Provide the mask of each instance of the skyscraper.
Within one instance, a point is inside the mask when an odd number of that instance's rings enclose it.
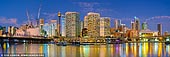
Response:
[[[161,36],[162,34],[162,24],[157,24],[158,36]]]
[[[135,26],[136,26],[134,22],[132,20],[131,22],[131,29],[134,30],[135,30]]]
[[[58,36],[58,29],[57,31],[58,27],[57,24],[57,20],[53,19],[54,20],[50,20],[49,26],[50,26],[49,30],[50,28],[49,32],[50,30],[50,35],[51,37],[56,36]]]
[[[120,27],[120,32],[125,32],[125,24],[122,24],[118,27]]]
[[[75,37],[79,37],[80,35],[80,18],[79,13],[75,12],[67,12],[65,13],[66,23],[66,37],[70,38]]]
[[[65,28],[66,24],[65,15],[62,15],[61,18],[61,36],[66,36],[66,26]]]
[[[104,36],[103,37],[111,35],[110,34],[110,18],[106,17],[102,17],[101,19],[100,17],[100,36]]]
[[[139,31],[140,29],[140,23],[139,18],[135,17],[135,29]]]
[[[120,19],[119,21],[118,19],[118,27],[119,29],[121,24],[122,24]]]
[[[82,31],[83,33],[84,23],[83,21],[82,21],[80,21],[80,36],[82,37],[83,36]]]
[[[142,24],[142,30],[146,30],[147,28],[147,24],[148,23],[144,22]]]
[[[40,34],[42,37],[44,33],[43,32],[44,21],[45,20],[41,18],[42,19],[39,19],[40,26],[39,24],[40,28]]]
[[[58,33],[57,32],[58,36],[61,36],[61,22],[60,24],[61,20],[60,21],[61,17],[61,13],[59,12],[58,12],[58,23],[57,21],[58,25],[57,24],[58,28],[58,31],[57,29]]]
[[[114,26],[115,24],[115,29],[118,29],[118,20],[116,18],[114,24],[115,22]]]
[[[86,15],[84,18],[84,28],[88,28],[88,19]]]
[[[85,21],[84,24],[88,24],[87,26],[88,34],[89,37],[99,37],[100,35],[100,14],[98,13],[89,12],[87,15],[88,16],[84,18],[87,19],[87,23]]]

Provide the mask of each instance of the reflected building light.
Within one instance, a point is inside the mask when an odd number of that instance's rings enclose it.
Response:
[[[139,52],[139,56],[143,57],[142,56],[142,45],[140,43]]]
[[[159,43],[158,48],[158,57],[161,57],[162,51],[162,43]]]
[[[155,43],[154,45],[155,51],[154,49],[154,54],[157,54],[158,50],[158,43]]]
[[[42,53],[43,53],[43,47],[44,46],[40,45],[39,52]]]
[[[61,50],[62,50],[61,53],[61,57],[66,57],[65,54],[66,56],[66,51],[65,53],[66,47],[62,47]]]
[[[84,57],[88,57],[90,53],[89,52],[89,48],[91,47],[87,46],[83,46],[84,53]]]
[[[128,44],[126,42],[126,57],[130,56],[129,55]]]

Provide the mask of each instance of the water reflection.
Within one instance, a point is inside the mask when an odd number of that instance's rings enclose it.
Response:
[[[170,45],[166,45],[163,43],[132,43],[116,44],[100,45],[84,45],[76,46],[72,45],[64,46],[58,46],[54,44],[27,44],[29,43],[21,44],[16,44],[4,43],[0,45],[0,53],[44,53],[45,55],[45,57],[170,57]]]

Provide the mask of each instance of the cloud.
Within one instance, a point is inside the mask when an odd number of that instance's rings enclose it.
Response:
[[[170,19],[170,16],[156,16],[152,17],[145,20],[148,21],[156,19]]]
[[[43,13],[43,15],[44,15],[49,19],[55,19],[57,17],[57,13]]]
[[[78,5],[80,7],[81,11],[81,12],[86,13],[86,12],[95,11],[95,7],[102,5],[100,4],[102,3],[94,2],[73,2],[73,4]]]
[[[115,9],[112,9],[112,8],[108,7],[107,6],[111,6],[111,4],[108,3],[101,3],[101,2],[74,2],[74,4],[79,6],[81,10],[80,11],[81,13],[96,12],[101,14],[101,16],[106,16],[106,17],[110,17],[114,15],[115,16],[115,15],[120,15],[118,11],[116,11]],[[106,7],[105,7],[106,6]]]
[[[75,2],[75,4],[77,4],[81,7],[90,8],[96,6],[96,5],[100,5],[100,3],[96,2]]]
[[[17,18],[12,18],[0,17],[0,23],[3,24],[17,24]]]
[[[58,17],[58,13],[49,13],[46,12],[42,13],[43,17],[45,17],[45,22],[48,22],[52,19],[56,19],[56,21]]]

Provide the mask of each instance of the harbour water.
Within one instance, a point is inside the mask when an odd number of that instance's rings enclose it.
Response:
[[[71,45],[63,46],[59,46],[55,44],[38,44],[28,43],[16,44],[18,43],[14,44],[4,43],[5,44],[1,44],[0,49],[0,54],[5,53],[43,53],[45,57],[170,57],[170,45],[167,45],[163,43],[131,43],[115,44],[108,44],[102,45],[104,44],[87,45]]]

